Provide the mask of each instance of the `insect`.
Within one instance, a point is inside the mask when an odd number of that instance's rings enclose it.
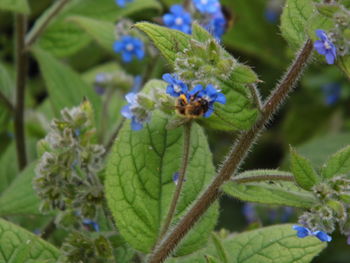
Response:
[[[201,116],[208,111],[209,107],[209,102],[203,98],[197,97],[198,93],[194,93],[196,94],[190,96],[190,98],[186,98],[188,97],[184,94],[181,94],[178,99],[177,99],[175,108],[180,115],[184,115],[188,118],[196,118]]]

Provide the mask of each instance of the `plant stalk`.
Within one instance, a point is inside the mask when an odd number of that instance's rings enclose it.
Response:
[[[184,125],[184,136],[183,151],[181,167],[179,171],[179,175],[178,180],[173,197],[164,223],[159,235],[159,239],[160,241],[168,230],[174,216],[176,209],[177,204],[179,199],[183,184],[188,164],[189,158],[190,143],[191,131],[192,122],[190,121]]]
[[[304,68],[311,56],[313,49],[313,44],[311,40],[307,40],[302,49],[297,55],[295,60],[285,75],[282,80],[272,92],[270,96],[263,105],[262,114],[255,124],[249,130],[242,132],[235,144],[233,146],[217,175],[205,191],[201,195],[179,222],[165,238],[160,243],[154,250],[148,259],[148,263],[155,263],[164,262],[169,255],[188,232],[206,211],[210,206],[220,195],[220,188],[237,170],[256,140],[277,111],[287,96],[292,91],[300,76]]]
[[[24,50],[25,44],[25,35],[27,28],[27,17],[21,14],[16,14],[15,19],[16,28],[15,32],[16,46],[16,95],[16,101],[14,119],[14,125],[15,135],[16,147],[19,169],[23,170],[27,163],[25,137],[24,121],[25,99],[26,73],[27,71],[27,55]]]

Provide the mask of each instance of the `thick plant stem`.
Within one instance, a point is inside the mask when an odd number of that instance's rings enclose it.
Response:
[[[50,7],[49,11],[48,11],[43,20],[38,26],[35,25],[28,34],[26,38],[25,44],[25,48],[26,50],[30,48],[31,46],[45,30],[54,17],[57,15],[70,0],[60,0],[56,2],[55,2],[52,7]]]
[[[25,140],[24,119],[25,90],[26,83],[27,61],[27,56],[24,50],[25,42],[25,35],[27,27],[27,20],[25,16],[17,13],[15,20],[16,20],[16,72],[16,100],[14,122],[14,126],[16,143],[16,147],[19,169],[21,170],[25,167],[27,163],[26,150]]]
[[[172,220],[176,211],[176,207],[179,199],[185,176],[188,164],[189,158],[190,140],[191,134],[191,130],[192,122],[190,121],[184,125],[184,136],[183,151],[181,167],[179,171],[179,175],[178,180],[172,200],[164,223],[162,228],[160,232],[159,239],[163,238],[163,237],[168,230]]]
[[[205,191],[201,195],[179,222],[172,230],[160,243],[154,250],[147,261],[151,263],[165,262],[164,261],[187,233],[207,210],[210,206],[220,195],[220,188],[237,170],[259,135],[277,111],[284,100],[293,89],[310,57],[313,49],[313,45],[311,40],[307,40],[301,51],[297,55],[295,60],[282,80],[272,92],[270,96],[264,104],[261,115],[253,127],[246,131],[242,132],[238,139],[232,148],[217,175]]]

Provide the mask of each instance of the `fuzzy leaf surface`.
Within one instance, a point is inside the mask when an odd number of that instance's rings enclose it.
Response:
[[[161,227],[168,211],[175,187],[172,177],[174,173],[179,170],[181,163],[183,143],[183,136],[181,128],[166,131],[167,119],[162,115],[157,113],[152,116],[152,121],[140,131],[132,131],[128,120],[124,125],[115,143],[107,165],[106,192],[108,203],[122,235],[128,243],[136,249],[145,252],[150,252],[156,241]],[[178,203],[174,223],[183,215],[215,173],[212,159],[204,133],[198,125],[194,124],[192,128],[189,163],[181,196]],[[177,255],[189,254],[205,245],[212,230],[216,223],[219,208],[215,204],[202,218],[182,242],[176,252]]]
[[[21,262],[32,263],[41,262],[52,263],[56,262],[58,257],[59,253],[58,249],[53,246],[49,243],[41,239],[37,236],[20,227],[13,224],[0,218],[0,262]]]

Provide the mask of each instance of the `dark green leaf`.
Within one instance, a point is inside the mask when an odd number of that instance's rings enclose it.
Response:
[[[57,114],[62,109],[65,107],[71,107],[79,105],[85,97],[89,99],[93,106],[96,116],[100,116],[101,106],[101,99],[94,90],[92,86],[90,86],[83,81],[81,77],[68,66],[59,61],[50,54],[43,50],[37,48],[33,51],[39,63],[50,97],[52,103]]]

